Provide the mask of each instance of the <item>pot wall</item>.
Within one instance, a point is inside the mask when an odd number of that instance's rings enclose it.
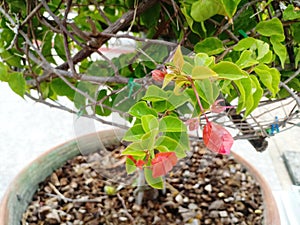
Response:
[[[46,179],[52,172],[63,165],[68,160],[82,153],[87,154],[98,151],[103,150],[107,147],[114,145],[119,145],[121,139],[124,134],[123,130],[114,129],[91,134],[69,141],[46,152],[34,161],[22,171],[19,174],[14,180],[8,189],[0,205],[0,225],[19,225],[23,214],[31,200],[40,183]],[[242,157],[233,152],[235,160],[244,165],[260,184],[262,190],[265,203],[265,225],[280,225],[280,219],[278,209],[270,187],[262,175]]]
[[[82,153],[87,154],[105,149],[107,147],[114,145],[119,145],[121,139],[124,134],[122,130],[115,129],[113,130],[108,130],[84,136],[70,141],[56,147],[46,152],[39,157],[18,174],[18,175],[12,182],[2,200],[0,207],[0,225],[19,225],[22,218],[22,214],[24,213],[34,194],[38,188],[39,183],[43,181],[55,170],[63,165],[68,160]]]

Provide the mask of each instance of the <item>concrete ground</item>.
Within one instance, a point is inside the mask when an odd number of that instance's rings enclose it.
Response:
[[[0,167],[0,200],[3,196],[5,191],[9,184],[19,171],[43,152],[57,145],[73,138],[79,135],[78,129],[74,129],[74,122],[76,119],[73,115],[41,104],[35,103],[27,99],[25,100],[21,98],[12,92],[6,83],[0,83],[0,156],[1,160]],[[255,151],[251,145],[246,141],[236,141],[233,147],[234,151],[245,157],[256,166],[258,170],[262,173],[269,183],[279,205],[282,225],[295,225],[300,224],[299,216],[300,208],[300,186],[294,186],[291,181],[288,174],[281,155],[286,151],[296,151],[300,152],[300,127],[297,126],[279,133],[268,139],[269,143],[268,149],[264,152],[260,153]],[[93,121],[83,121],[89,126],[83,127],[80,134],[92,132],[95,130],[106,129],[109,127],[98,124],[95,125]]]

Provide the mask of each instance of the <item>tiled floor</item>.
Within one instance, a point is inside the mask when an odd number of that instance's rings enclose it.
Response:
[[[44,151],[81,134],[92,132],[101,129],[108,127],[97,124],[92,121],[85,121],[80,125],[80,129],[74,124],[78,123],[77,118],[70,114],[39,104],[21,98],[14,94],[6,84],[0,82],[0,156],[1,160],[0,169],[0,200],[6,188],[19,171]],[[300,206],[300,198],[299,187],[293,185],[290,179],[282,159],[283,152],[290,150],[300,152],[300,127],[295,127],[279,133],[268,139],[269,145],[267,151],[260,153],[255,151],[247,141],[236,141],[232,149],[256,165],[258,170],[262,173],[269,183],[279,205],[281,216],[282,225],[295,225],[300,224],[299,218]]]

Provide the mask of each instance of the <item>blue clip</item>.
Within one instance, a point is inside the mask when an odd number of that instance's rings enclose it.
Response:
[[[275,121],[274,122],[271,126],[271,135],[274,135],[275,132],[279,133],[279,125],[278,118],[279,117],[275,116]]]

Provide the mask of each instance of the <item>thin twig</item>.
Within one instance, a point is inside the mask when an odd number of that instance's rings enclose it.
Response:
[[[135,224],[134,218],[132,217],[130,213],[129,213],[124,200],[118,192],[117,195],[117,196],[119,200],[120,200],[122,205],[124,209],[124,212],[130,220],[131,220],[132,224]]]

